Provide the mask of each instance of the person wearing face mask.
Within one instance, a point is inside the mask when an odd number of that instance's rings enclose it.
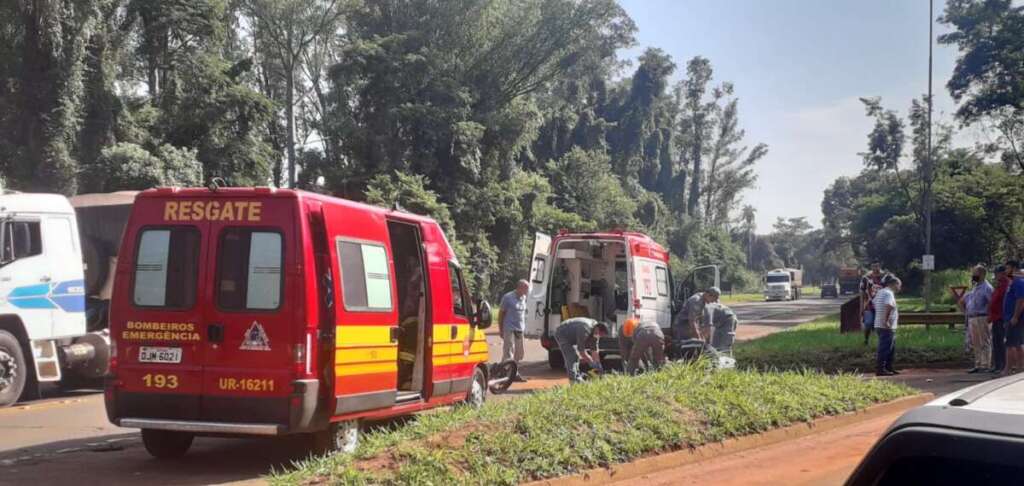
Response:
[[[988,315],[988,308],[991,301],[994,289],[986,279],[987,269],[984,265],[977,265],[972,271],[972,289],[961,298],[959,303],[967,318],[971,346],[974,356],[974,366],[968,373],[976,373],[991,370],[991,339],[992,335]]]

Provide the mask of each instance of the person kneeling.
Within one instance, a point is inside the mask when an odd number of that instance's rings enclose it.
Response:
[[[626,369],[627,373],[636,374],[641,358],[650,363],[650,368],[657,369],[666,363],[665,350],[665,337],[662,331],[656,322],[641,322],[637,323],[633,331],[632,339],[633,343]],[[653,361],[648,361],[648,352],[653,357]]]
[[[598,342],[600,338],[608,335],[608,327],[604,324],[590,318],[582,317],[576,317],[565,320],[558,328],[555,334],[556,341],[564,358],[565,368],[571,383],[579,383],[583,378],[578,365],[582,361],[599,371],[603,369],[600,360]]]

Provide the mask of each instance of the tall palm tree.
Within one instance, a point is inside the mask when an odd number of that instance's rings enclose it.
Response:
[[[742,209],[742,218],[747,236],[747,265],[749,270],[751,268],[752,250],[752,244],[754,235],[755,227],[756,208],[750,205],[745,205]]]

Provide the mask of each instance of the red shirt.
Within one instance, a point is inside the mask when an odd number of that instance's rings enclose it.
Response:
[[[1004,299],[1009,286],[1009,279],[1001,279],[998,283],[992,295],[989,306],[988,315],[989,321],[993,323],[1002,320]]]

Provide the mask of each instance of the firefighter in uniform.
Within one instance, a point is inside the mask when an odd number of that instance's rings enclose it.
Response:
[[[696,293],[686,300],[682,309],[673,323],[673,337],[676,341],[688,339],[700,339],[710,341],[710,336],[704,335],[711,329],[703,325],[705,305],[718,301],[721,293],[717,287],[710,287],[706,291]]]
[[[633,318],[626,322],[634,321],[634,325],[629,328],[632,332],[632,339],[633,343],[626,369],[626,373],[635,374],[642,358],[655,370],[666,363],[665,348],[665,336],[656,322],[644,322]]]
[[[582,317],[576,317],[565,320],[557,329],[555,333],[556,341],[564,358],[565,368],[571,383],[577,383],[583,381],[583,376],[579,368],[580,361],[584,361],[597,371],[603,371],[600,360],[599,339],[609,334],[607,325],[590,318]]]

